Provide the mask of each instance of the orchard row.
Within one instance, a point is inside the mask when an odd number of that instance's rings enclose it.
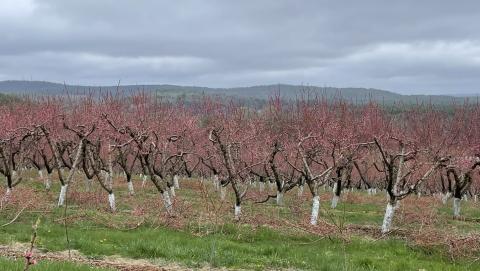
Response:
[[[228,186],[235,196],[234,217],[240,220],[242,203],[252,183],[274,185],[277,194],[265,196],[265,202],[273,197],[280,206],[285,194],[295,188],[302,192],[305,186],[311,194],[311,224],[316,225],[319,216],[321,186],[330,186],[333,190],[331,206],[335,208],[344,189],[363,189],[371,193],[382,190],[388,197],[382,231],[389,232],[399,201],[412,194],[435,195],[446,201],[453,196],[453,214],[460,217],[460,204],[463,197],[477,198],[480,193],[480,105],[452,105],[453,110],[447,111],[424,105],[407,108],[394,114],[374,103],[355,105],[343,101],[328,102],[320,98],[305,99],[299,98],[296,102],[282,103],[278,97],[273,97],[263,110],[254,110],[233,102],[225,103],[209,98],[188,104],[159,101],[143,93],[128,97],[107,95],[101,98],[43,98],[7,105],[0,107],[0,173],[5,177],[6,193],[1,200],[7,200],[16,185],[24,179],[26,169],[36,168],[49,190],[52,180],[61,183],[58,205],[63,206],[68,186],[75,173],[81,172],[89,182],[98,182],[108,195],[111,210],[116,211],[112,174],[121,173],[128,185],[130,195],[135,193],[131,176],[140,175],[144,182],[151,181],[163,198],[167,212],[173,212],[172,198],[178,185],[178,176],[209,178],[224,198]]]

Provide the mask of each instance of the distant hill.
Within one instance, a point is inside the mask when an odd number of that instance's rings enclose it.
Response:
[[[246,100],[264,101],[276,94],[280,94],[283,99],[294,99],[300,95],[321,96],[328,99],[342,98],[353,102],[362,103],[372,100],[377,102],[390,104],[394,102],[413,103],[421,103],[448,104],[454,102],[463,102],[466,97],[458,97],[442,95],[403,95],[389,91],[376,89],[358,88],[340,88],[278,84],[276,85],[265,85],[246,87],[222,88],[214,88],[191,86],[165,85],[121,85],[118,89],[126,94],[143,91],[155,94],[166,98],[173,99],[180,97],[186,98],[193,97],[198,97],[204,95],[210,95],[222,97],[234,97]],[[115,92],[118,86],[90,86],[70,85],[41,81],[11,81],[0,81],[0,92],[8,94],[41,95],[64,95],[67,93],[75,95],[83,95],[89,92],[97,92],[101,91],[110,92]]]

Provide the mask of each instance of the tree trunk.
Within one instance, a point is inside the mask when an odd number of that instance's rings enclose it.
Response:
[[[333,196],[331,202],[331,208],[334,209],[337,207],[338,202],[340,199],[341,188],[341,184],[338,180],[337,182],[335,182],[333,190]]]
[[[442,202],[445,206],[448,200],[451,196],[453,194],[450,192],[446,192],[448,193],[443,194],[442,198]]]
[[[129,181],[127,184],[128,189],[128,193],[131,197],[132,196],[135,194],[134,189],[134,187],[132,181]]]
[[[172,210],[172,204],[168,191],[164,191],[162,194],[164,202],[165,207],[168,213],[170,214]]]
[[[458,218],[460,216],[460,212],[461,198],[459,198],[455,197],[453,201],[453,214],[454,218]]]
[[[47,174],[45,182],[45,187],[47,191],[50,191],[51,187],[51,173],[47,173]]]
[[[284,193],[281,191],[277,191],[276,200],[277,205],[281,205],[279,206],[283,205],[284,201],[283,199]]]
[[[222,201],[225,200],[226,194],[226,187],[222,185],[220,185],[220,198]]]
[[[43,170],[38,170],[38,173],[40,178],[43,182],[45,186],[45,188],[48,192],[50,190],[51,186],[49,178],[44,179],[46,178],[45,177],[43,173]]]
[[[304,187],[303,183],[302,185],[299,185],[298,188],[297,195],[299,198],[303,196]]]
[[[385,215],[383,220],[382,229],[382,233],[384,233],[384,234],[390,231],[394,216],[395,211],[398,207],[398,201],[393,201],[393,204],[390,200],[386,208]]]
[[[237,203],[236,205],[235,203],[234,212],[234,217],[236,221],[239,221],[241,216],[241,205]]]
[[[2,202],[8,202],[11,194],[12,192],[12,188],[8,187],[7,187],[6,191],[3,197],[2,198]]]
[[[170,194],[173,199],[176,195],[175,192],[175,188],[176,187],[172,186],[170,188]]]
[[[69,184],[65,184],[61,186],[61,188],[58,201],[58,206],[63,206],[65,201],[66,193],[68,185]]]
[[[214,174],[213,179],[213,183],[215,190],[217,190],[218,191],[220,187],[220,185],[219,178],[217,174]]]
[[[87,176],[85,179],[85,187],[87,192],[90,192],[92,189],[92,184],[93,182],[91,178],[90,180]]]
[[[338,202],[340,198],[339,196],[335,195],[332,198],[331,204],[331,208],[334,209],[337,207]]]
[[[174,175],[173,180],[175,190],[176,189],[180,189],[179,182],[179,177],[178,175]]]
[[[317,195],[313,197],[312,204],[312,208],[310,224],[312,225],[316,225],[317,223],[319,211],[320,205],[320,199],[318,195]]]
[[[108,198],[110,209],[113,213],[114,212],[116,211],[115,198],[113,191],[112,193],[109,193]]]

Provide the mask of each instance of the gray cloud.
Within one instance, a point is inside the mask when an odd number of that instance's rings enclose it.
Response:
[[[480,4],[473,0],[460,2],[427,0],[423,1],[289,1],[285,0],[245,1],[145,1],[86,0],[82,1],[56,0],[0,0],[0,80],[28,78],[84,84],[113,84],[120,79],[125,83],[166,83],[211,86],[231,86],[278,83],[384,88],[405,93],[479,93],[480,79]]]

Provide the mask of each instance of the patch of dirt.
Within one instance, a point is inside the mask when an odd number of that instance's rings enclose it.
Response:
[[[52,252],[43,252],[37,249],[34,249],[34,258],[38,260],[61,261],[72,262],[80,264],[84,264],[97,267],[108,268],[124,271],[181,271],[194,270],[178,265],[169,263],[163,266],[158,266],[146,260],[125,258],[120,256],[109,256],[102,259],[92,259],[85,256],[75,250],[70,250],[70,257],[68,251]],[[7,246],[5,245],[0,245],[0,256],[17,259],[23,259],[25,252],[28,248],[28,244],[18,243],[13,243]],[[215,270],[210,267],[205,267],[200,269],[194,269],[197,270]],[[214,269],[218,271],[223,269]]]

